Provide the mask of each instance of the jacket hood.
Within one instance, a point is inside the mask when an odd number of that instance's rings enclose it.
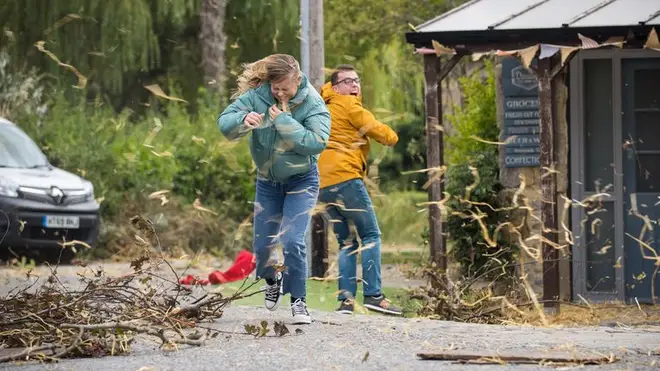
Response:
[[[321,88],[321,95],[323,99],[328,104],[333,97],[340,95],[332,89],[332,87],[331,82],[326,82]]]
[[[357,99],[358,103],[362,101],[362,95],[357,96],[349,95],[343,95],[338,93],[332,89],[331,82],[326,82],[321,88],[321,95],[326,104],[330,103],[332,100],[339,99]]]

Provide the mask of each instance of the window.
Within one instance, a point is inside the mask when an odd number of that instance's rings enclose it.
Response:
[[[9,124],[0,123],[0,167],[9,168],[35,168],[49,166],[45,156],[31,138],[16,126]]]

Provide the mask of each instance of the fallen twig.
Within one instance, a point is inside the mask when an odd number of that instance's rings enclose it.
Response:
[[[248,283],[246,279],[240,289],[228,297],[220,293],[203,292],[201,296],[194,291],[179,284],[179,275],[160,252],[152,254],[152,249],[145,249],[145,254],[130,263],[134,272],[116,277],[108,277],[101,271],[96,271],[92,278],[81,276],[82,289],[74,290],[61,282],[57,277],[57,268],[51,268],[50,278],[39,286],[33,282],[25,288],[14,291],[0,300],[0,312],[2,316],[0,336],[0,362],[35,359],[50,360],[59,358],[113,355],[128,352],[135,336],[141,334],[159,339],[163,348],[180,344],[200,346],[210,337],[216,336],[218,332],[202,331],[196,326],[203,321],[221,317],[226,306],[234,300],[245,298],[260,292],[248,292],[258,281]],[[135,218],[133,222],[142,226],[141,230],[146,236],[138,238],[142,241],[155,241],[159,244],[157,236],[148,221],[141,218]],[[174,278],[162,273],[154,273],[162,264],[166,264]]]

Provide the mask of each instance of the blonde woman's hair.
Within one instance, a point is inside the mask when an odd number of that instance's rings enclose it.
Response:
[[[255,88],[268,81],[277,81],[288,76],[302,77],[302,73],[298,62],[293,56],[285,54],[273,54],[255,62],[242,65],[244,70],[237,80],[237,88],[230,98],[234,99],[252,88]]]

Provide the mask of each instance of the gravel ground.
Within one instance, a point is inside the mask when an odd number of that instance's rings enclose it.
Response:
[[[63,360],[57,364],[17,363],[0,365],[3,370],[259,370],[363,370],[426,370],[431,369],[454,370],[513,370],[549,369],[538,365],[465,365],[444,361],[423,361],[417,357],[416,353],[447,349],[470,350],[474,351],[489,350],[515,351],[524,354],[528,352],[554,350],[609,354],[613,353],[623,359],[612,364],[601,366],[586,366],[587,369],[619,370],[623,369],[648,370],[660,368],[660,356],[649,355],[660,347],[660,326],[631,327],[545,328],[467,324],[433,320],[396,318],[376,315],[341,315],[333,313],[312,311],[314,322],[310,325],[302,326],[290,325],[291,317],[288,306],[284,305],[277,312],[269,312],[262,308],[236,306],[227,308],[223,316],[207,326],[223,331],[220,335],[201,347],[182,346],[178,351],[162,351],[157,344],[143,337],[137,340],[130,355],[92,359],[77,359]],[[263,320],[268,321],[271,328],[273,321],[284,321],[291,333],[281,338],[271,334],[264,338],[255,338],[245,333],[244,324],[257,324]],[[1,291],[6,291],[18,278],[4,270],[0,270]],[[60,268],[60,276],[70,271]]]
[[[451,347],[463,350],[514,350],[521,353],[551,350],[614,353],[622,357],[621,361],[605,366],[586,366],[587,369],[619,370],[624,369],[659,369],[660,357],[646,354],[660,346],[660,328],[589,328],[547,329],[527,327],[480,325],[421,319],[408,319],[369,315],[346,316],[333,313],[313,312],[315,320],[311,325],[301,326],[287,325],[292,334],[282,337],[268,336],[260,339],[244,333],[243,324],[256,324],[262,320],[290,322],[290,313],[285,307],[273,313],[259,307],[228,307],[223,317],[210,326],[222,330],[222,334],[202,347],[182,347],[178,351],[168,352],[157,349],[157,345],[144,340],[138,341],[130,355],[95,359],[62,360],[59,364],[45,365],[40,364],[4,365],[6,370],[260,370],[336,370],[369,369],[425,370],[429,369],[464,370],[477,368],[481,370],[549,369],[538,365],[464,365],[443,361],[426,361],[418,359],[416,354]],[[302,334],[296,334],[296,329],[302,329]]]

